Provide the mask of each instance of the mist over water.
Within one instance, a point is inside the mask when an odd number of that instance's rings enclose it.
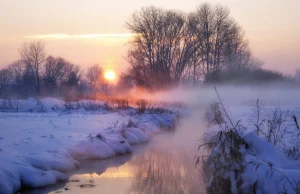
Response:
[[[203,134],[207,132],[208,128],[207,122],[205,119],[205,113],[210,103],[218,100],[214,86],[207,86],[194,88],[196,87],[185,88],[181,87],[168,91],[159,92],[155,93],[139,92],[134,95],[151,101],[172,102],[178,102],[186,105],[186,109],[181,116],[174,132],[169,132],[156,135],[141,149],[132,155],[113,158],[106,161],[94,161],[91,169],[88,167],[92,165],[85,165],[80,169],[70,173],[70,180],[78,180],[78,183],[70,182],[49,190],[53,193],[60,191],[67,192],[62,189],[67,188],[74,193],[82,193],[84,190],[89,193],[96,193],[104,190],[113,193],[145,193],[149,194],[160,193],[205,193],[206,189],[207,177],[204,176],[203,170],[201,164],[196,165],[196,156],[208,155],[204,150],[197,150],[198,146],[202,143]],[[274,85],[263,86],[236,86],[230,85],[224,86],[216,86],[218,92],[224,104],[229,110],[233,107],[240,107],[250,110],[250,100],[255,100],[258,98],[265,102],[266,106],[272,106],[291,107],[299,105],[300,96],[300,92],[299,88],[286,85]],[[91,184],[91,180],[93,186],[86,188],[82,188],[78,185]],[[118,189],[114,186],[118,182]]]
[[[218,98],[214,86],[207,86],[205,87],[195,87],[185,88],[181,87],[168,91],[160,92],[152,94],[145,94],[143,98],[154,101],[171,102],[179,102],[185,104],[187,107],[187,114],[181,117],[175,133],[174,135],[168,138],[172,144],[182,146],[188,148],[195,155],[204,154],[198,152],[197,148],[200,144],[204,133],[207,132],[208,124],[205,118],[205,113],[209,105],[213,102],[218,101]],[[217,90],[223,103],[228,110],[230,115],[232,107],[240,107],[246,111],[251,111],[250,102],[258,99],[263,102],[264,102],[265,106],[272,107],[291,108],[299,105],[300,101],[300,87],[282,84],[267,84],[269,85],[253,86],[215,85]]]
[[[298,86],[287,84],[273,83],[275,84],[264,84],[256,86],[230,85],[216,85],[219,94],[223,102],[228,105],[244,105],[248,103],[251,99],[254,100],[258,98],[263,101],[268,105],[273,105],[292,106],[299,103],[300,93],[300,87]],[[208,86],[198,87],[179,87],[175,89],[168,91],[160,92],[152,94],[145,95],[144,98],[152,100],[164,101],[169,102],[181,102],[189,106],[192,110],[196,108],[201,108],[214,101],[217,100],[217,95],[213,85]]]

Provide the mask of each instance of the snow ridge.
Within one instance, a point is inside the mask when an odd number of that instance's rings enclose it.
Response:
[[[22,187],[40,187],[57,183],[55,182],[69,179],[62,173],[80,167],[80,160],[91,159],[103,159],[112,157],[116,155],[131,153],[133,149],[131,145],[148,142],[152,134],[158,132],[164,128],[172,128],[177,120],[178,113],[173,111],[157,114],[148,113],[138,114],[137,110],[133,108],[118,110],[109,110],[105,109],[105,102],[97,101],[82,101],[74,103],[72,106],[81,105],[74,110],[70,111],[63,100],[52,98],[46,98],[38,101],[32,98],[25,100],[16,100],[12,101],[4,100],[0,100],[0,143],[0,193],[7,194],[16,192]],[[86,107],[98,107],[88,111]]]

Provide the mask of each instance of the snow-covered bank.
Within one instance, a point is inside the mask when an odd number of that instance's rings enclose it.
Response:
[[[227,191],[227,193],[287,193],[289,194],[298,193],[300,188],[300,162],[299,158],[300,152],[299,141],[300,131],[293,117],[300,119],[300,108],[291,106],[277,107],[268,107],[258,106],[260,110],[258,114],[256,107],[242,106],[231,106],[227,111],[233,123],[224,116],[224,111],[221,109],[224,119],[227,124],[212,125],[205,136],[206,142],[215,144],[208,160],[210,164],[212,177],[209,186],[212,191],[217,190]]]
[[[33,99],[13,101],[1,100],[0,105],[1,111],[6,111],[0,113],[0,193],[12,193],[17,191],[21,187],[39,187],[55,183],[60,180],[65,180],[68,178],[62,172],[68,171],[80,166],[80,160],[85,159],[103,159],[111,157],[115,155],[128,153],[132,151],[132,145],[140,143],[147,142],[153,133],[158,132],[163,128],[172,128],[176,122],[178,114],[174,111],[159,112],[159,114],[145,112],[141,114],[134,108],[110,110],[104,102],[96,101],[84,101],[73,103],[68,103],[68,107],[64,101],[58,99],[48,98],[37,101]]]

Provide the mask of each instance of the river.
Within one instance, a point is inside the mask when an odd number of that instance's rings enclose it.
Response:
[[[69,181],[67,182],[28,191],[22,193],[30,194],[51,193],[68,193],[77,194],[81,193],[92,194],[100,193],[109,194],[138,194],[142,193],[147,194],[188,194],[205,193],[205,186],[200,166],[195,166],[195,156],[198,154],[196,150],[200,142],[196,140],[201,138],[202,131],[200,130],[199,122],[201,122],[200,115],[195,115],[184,119],[178,126],[174,133],[169,132],[154,136],[149,143],[134,146],[134,153],[115,157],[105,160],[95,160],[81,161],[82,166],[76,170],[66,173],[69,177]]]

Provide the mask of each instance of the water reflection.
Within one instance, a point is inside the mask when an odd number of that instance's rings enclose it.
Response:
[[[205,187],[202,181],[200,169],[195,167],[194,153],[189,150],[186,146],[178,145],[166,140],[166,137],[161,137],[157,142],[153,142],[148,145],[136,146],[134,154],[115,157],[111,159],[98,161],[86,161],[82,163],[82,167],[68,174],[70,177],[69,182],[24,193],[30,194],[41,193],[84,193],[93,194],[99,193],[122,194],[191,194],[204,193]]]
[[[202,193],[204,187],[202,185],[201,174],[198,169],[195,168],[194,161],[191,154],[188,151],[181,147],[171,145],[167,147],[153,146],[148,149],[142,154],[137,156],[132,160],[128,163],[135,167],[134,177],[133,181],[128,193],[133,194],[156,194],[160,193],[162,194],[166,193],[177,194],[185,194]]]

